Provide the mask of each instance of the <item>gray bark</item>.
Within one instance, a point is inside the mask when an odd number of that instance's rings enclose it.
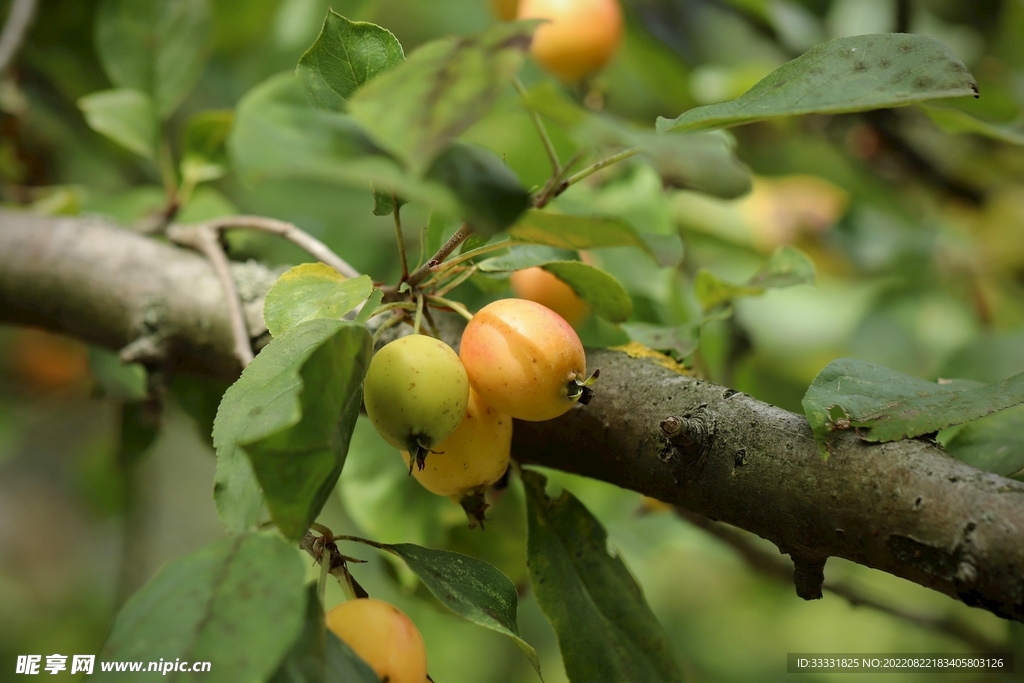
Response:
[[[590,369],[601,368],[596,396],[589,406],[578,406],[559,419],[538,423],[516,422],[513,454],[520,460],[600,479],[756,533],[795,558],[800,593],[812,598],[820,588],[817,568],[826,558],[836,556],[894,574],[1009,619],[1024,621],[1024,483],[977,470],[952,458],[938,445],[922,439],[870,445],[849,432],[839,436],[828,461],[821,459],[805,418],[717,385],[691,378],[653,360],[617,350],[588,350]],[[222,294],[212,267],[198,255],[93,219],[36,217],[0,211],[0,321],[39,325],[155,363],[173,363],[174,369],[231,380],[239,371]],[[244,297],[256,311],[274,273],[252,264],[234,271]],[[254,336],[262,332],[255,314],[249,322]]]

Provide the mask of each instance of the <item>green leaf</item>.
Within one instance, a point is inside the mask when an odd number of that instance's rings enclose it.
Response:
[[[818,45],[769,74],[736,100],[692,109],[673,119],[658,118],[657,126],[659,132],[733,126],[777,117],[816,113],[836,114],[902,106],[933,99],[978,95],[975,80],[964,65],[945,45],[930,37],[912,34],[872,34],[838,38]]]
[[[383,298],[383,291],[380,289],[374,289],[353,321],[359,325],[364,325],[370,318],[374,310],[380,305]]]
[[[1015,406],[976,420],[965,425],[946,445],[946,449],[955,457],[977,468],[1005,476],[1009,476],[1024,470],[1024,406]]]
[[[339,320],[371,294],[373,287],[370,277],[366,275],[351,279],[344,277],[333,268],[322,263],[308,263],[294,267],[282,274],[266,295],[264,307],[264,319],[272,336],[276,337],[302,322],[315,319],[330,319]]]
[[[403,160],[414,174],[421,175],[440,152],[486,112],[520,66],[537,22],[501,23],[476,36],[440,40],[426,44],[412,53],[406,61],[382,74],[356,92],[349,102],[349,111],[379,145]]]
[[[1024,402],[1024,372],[999,382],[985,385],[969,380],[948,380],[937,383],[906,375],[866,361],[845,358],[833,361],[814,379],[803,399],[803,407],[823,455],[827,454],[827,438],[831,432],[856,426],[860,437],[868,441],[883,442],[919,436],[964,423]]]
[[[680,325],[670,326],[645,323],[628,323],[621,325],[631,340],[658,351],[669,354],[675,361],[680,361],[694,352],[699,346],[698,330],[690,325]]]
[[[595,313],[612,322],[623,322],[631,317],[633,309],[629,294],[617,279],[599,268],[577,261],[557,261],[544,264],[542,267],[552,273],[571,287],[578,296],[592,308]]]
[[[372,190],[374,202],[373,214],[377,216],[386,216],[392,214],[396,207],[396,203],[401,204],[395,201],[395,196],[391,192]]]
[[[961,110],[948,107],[941,107],[930,105],[922,105],[921,108],[928,117],[945,132],[951,134],[976,134],[1009,144],[1024,145],[1024,128],[1020,123],[1007,125],[998,125],[978,119]]]
[[[273,390],[263,392],[264,411],[259,417],[274,429],[257,438],[245,438],[239,444],[249,456],[257,478],[262,488],[271,517],[286,537],[297,541],[316,518],[333,489],[343,468],[362,398],[361,386],[372,354],[372,340],[364,327],[331,320],[311,320],[291,328],[280,337],[316,338],[325,333],[330,334],[320,342],[302,365],[298,377],[290,376],[288,383],[272,383]]]
[[[533,243],[573,250],[606,247],[634,246],[647,250],[647,244],[637,232],[624,220],[606,216],[561,214],[548,210],[530,210],[514,225],[507,231],[516,239]]]
[[[304,564],[294,549],[281,540],[264,535],[248,534],[212,544],[169,564],[127,602],[118,615],[99,657],[105,661],[213,661],[211,670],[196,674],[176,673],[174,681],[232,682],[264,680],[270,676],[301,630],[305,601]],[[104,672],[97,667],[95,680],[124,680],[124,673]]]
[[[684,134],[633,133],[631,142],[649,161],[665,182],[673,187],[701,192],[724,199],[733,199],[747,194],[752,186],[750,171],[734,154],[735,142],[731,135],[723,131],[712,131]]]
[[[226,143],[234,121],[234,112],[230,110],[209,110],[193,115],[185,124],[182,136],[182,151],[181,172],[184,183],[193,185],[217,179],[226,174],[228,162]]]
[[[369,338],[364,328],[338,321],[312,320],[299,325],[271,341],[243,371],[241,377],[225,392],[214,423],[213,439],[217,454],[215,495],[218,511],[230,534],[237,534],[255,525],[263,502],[262,484],[265,489],[272,517],[289,537],[300,535],[321,505],[341,470],[360,396],[357,389],[369,357]]]
[[[386,546],[382,548],[400,557],[439,601],[458,615],[471,622],[510,637],[525,655],[539,674],[540,666],[536,650],[519,636],[517,621],[518,596],[515,585],[500,571],[488,563],[466,555],[446,550],[434,549],[406,543]]]
[[[155,160],[159,126],[152,101],[143,91],[130,89],[118,89],[95,92],[78,100],[78,106],[83,112],[86,121],[92,129],[108,137],[127,149],[147,159]]]
[[[640,589],[620,558],[609,556],[605,530],[577,499],[565,490],[558,499],[549,499],[545,492],[546,478],[529,470],[523,474],[528,504],[528,544],[530,577],[539,605],[555,630],[568,678],[572,683],[682,682],[682,675],[672,655],[667,637],[646,603]]]
[[[706,269],[699,269],[694,280],[694,289],[705,313],[728,305],[736,298],[763,294],[767,289],[788,287],[804,284],[814,284],[816,277],[813,264],[803,253],[792,247],[782,247],[775,251],[763,267],[743,284],[737,285],[723,281]]]
[[[95,43],[101,63],[111,81],[119,87],[139,90],[150,95],[155,103],[156,112],[162,120],[168,118],[197,81],[204,67],[206,49],[210,34],[210,12],[207,0],[101,0],[97,11]]]
[[[569,250],[539,245],[519,245],[511,247],[506,254],[485,259],[476,264],[481,272],[511,272],[542,265],[556,261],[567,261],[575,259],[576,252]]]
[[[370,667],[353,652],[349,647],[326,628],[325,617],[317,592],[315,583],[308,585],[306,592],[306,612],[301,633],[271,679],[269,683],[328,683],[339,681],[358,683],[379,683],[379,679]]]
[[[435,158],[425,177],[449,188],[459,200],[464,220],[481,236],[488,237],[512,225],[532,203],[532,197],[502,160],[487,150],[460,142],[456,142]]]
[[[329,9],[320,34],[315,42],[300,59],[296,72],[312,105],[323,110],[339,112],[344,110],[346,101],[364,84],[377,75],[399,64],[405,58],[402,46],[392,33],[382,27],[366,22],[353,22]]]
[[[345,115],[312,109],[306,101],[299,84],[293,74],[279,74],[258,85],[243,97],[237,108],[235,125],[228,140],[228,148],[234,165],[247,181],[256,182],[277,179],[302,179],[394,192],[407,199],[423,201],[450,215],[459,215],[459,204],[450,191],[436,183],[409,178],[393,158],[373,143],[353,120]]]

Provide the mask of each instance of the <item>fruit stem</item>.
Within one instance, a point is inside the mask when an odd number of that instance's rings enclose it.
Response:
[[[414,310],[416,306],[412,302],[406,301],[396,301],[378,306],[368,317],[368,319],[372,318],[394,309]]]
[[[442,307],[449,308],[463,317],[468,321],[473,318],[473,314],[461,303],[451,300],[432,294],[428,294],[427,297],[432,303],[440,305]]]
[[[416,311],[414,320],[413,331],[414,334],[419,334],[423,317],[424,297],[421,291],[416,294]]]
[[[381,324],[373,334],[372,342],[375,345],[384,331],[405,319],[405,315],[401,314],[396,314]]]
[[[477,272],[477,266],[473,266],[468,268],[456,277],[450,280],[434,292],[437,296],[443,296],[463,283]]]
[[[552,141],[540,116],[537,111],[527,105],[527,92],[524,86],[517,76],[512,76],[512,83],[523,101],[525,107],[529,113],[532,121],[538,133],[552,167],[553,177],[558,178],[562,173],[563,169],[556,150]]]

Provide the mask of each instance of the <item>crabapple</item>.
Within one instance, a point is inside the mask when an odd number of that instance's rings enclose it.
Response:
[[[538,266],[513,272],[510,277],[510,282],[513,293],[519,298],[526,299],[542,304],[557,313],[573,326],[583,320],[589,312],[589,307],[568,284],[550,272]]]
[[[578,401],[588,402],[591,392],[588,386],[595,377],[586,379],[586,362],[584,350],[579,338],[571,326],[556,313],[538,303],[522,299],[501,299],[485,306],[467,324],[461,339],[460,357],[466,369],[470,383],[485,402],[499,411],[523,420],[540,421],[555,418],[569,410]]]
[[[443,342],[427,336],[414,334],[392,341],[380,349],[373,357],[364,380],[363,397],[367,414],[379,434],[394,447],[415,454],[416,462],[421,469],[428,453],[455,431],[464,416],[469,397],[469,385],[466,371],[453,349]]]
[[[542,24],[535,32],[530,51],[533,57],[541,66],[564,82],[575,83],[606,65],[620,44],[623,32],[623,19],[618,0],[520,0],[517,19],[549,19],[548,23]]]
[[[389,603],[371,598],[360,598],[341,603],[330,610],[325,615],[327,628],[343,641],[363,660],[370,666],[381,680],[391,683],[425,683],[427,674],[427,659],[425,646],[421,634],[408,616]]]
[[[477,393],[471,389],[465,416],[456,430],[446,439],[436,446],[436,451],[422,469],[414,471],[414,476],[424,488],[438,495],[450,496],[460,499],[466,495],[482,491],[501,478],[508,466],[510,454],[512,431],[512,417],[499,412],[484,402]],[[408,465],[411,457],[407,451],[402,451],[403,458]]]

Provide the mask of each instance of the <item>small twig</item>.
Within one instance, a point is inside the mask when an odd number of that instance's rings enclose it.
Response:
[[[528,112],[534,125],[537,130],[552,168],[553,179],[561,176],[563,169],[556,150],[543,122],[539,115],[533,108],[526,106]],[[517,76],[513,76],[512,81],[515,88],[523,101],[525,106],[527,91]]]
[[[6,22],[0,35],[0,73],[5,71],[20,48],[28,29],[34,18],[37,2],[36,0],[13,0]]]
[[[640,151],[635,147],[629,148],[599,161],[587,167],[567,178],[564,184],[555,192],[555,196],[559,195],[571,186],[579,182],[589,176],[607,167],[636,155]]]
[[[332,267],[347,278],[357,278],[361,274],[323,243],[291,223],[258,216],[240,215],[218,218],[198,224],[219,231],[234,228],[250,229],[280,236],[298,246],[315,258]]]
[[[980,652],[998,652],[1007,650],[1007,646],[996,642],[960,621],[946,616],[934,616],[918,613],[890,605],[865,595],[852,585],[842,581],[826,580],[822,589],[845,599],[853,606],[866,606],[913,624],[961,640]],[[755,546],[746,535],[724,524],[713,521],[702,515],[676,507],[677,515],[712,535],[736,551],[751,568],[779,582],[789,584],[793,583],[793,572],[786,562],[778,560],[772,555]]]
[[[433,271],[436,274],[444,273],[453,268],[467,261],[489,252],[507,249],[517,243],[510,241],[505,241],[496,243],[484,245],[461,254],[458,257],[437,265]]]
[[[565,179],[572,167],[585,155],[585,151],[581,149],[575,153],[563,167],[560,173],[550,178],[545,184],[541,191],[534,196],[533,202],[535,208],[544,208],[554,197],[563,192],[568,188],[568,184]]]
[[[424,280],[427,276],[431,274],[432,269],[444,261],[461,244],[471,235],[473,231],[471,227],[464,223],[460,227],[444,245],[442,245],[434,255],[412,273],[409,276],[405,281],[410,287],[414,287]]]
[[[191,248],[204,254],[211,263],[220,281],[227,303],[234,341],[234,354],[244,369],[254,358],[251,343],[251,339],[235,284],[230,272],[230,264],[220,244],[215,227],[205,223],[191,226],[172,225],[168,227],[168,238],[177,243]]]
[[[394,205],[393,213],[395,226],[397,243],[400,259],[402,273],[400,282],[406,281],[409,276],[407,257],[400,215],[400,206],[396,194],[392,192],[392,198]]]
[[[463,272],[451,279],[442,286],[437,289],[434,293],[439,296],[444,296],[449,292],[453,290],[462,284],[476,273],[478,269],[475,265],[468,268]]]

